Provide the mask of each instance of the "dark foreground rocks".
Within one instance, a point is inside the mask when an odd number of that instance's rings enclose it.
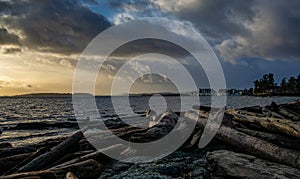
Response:
[[[182,113],[176,113],[169,111],[157,117],[156,125],[146,128],[140,128],[126,125],[119,121],[110,121],[110,130],[95,130],[93,125],[76,132],[71,136],[20,147],[14,147],[7,143],[0,143],[0,178],[136,178],[140,177],[149,178],[300,178],[300,102],[294,102],[282,105],[273,104],[265,107],[255,106],[232,110],[226,110],[224,116],[222,116],[223,109],[212,109],[208,107],[194,107],[195,110]],[[191,133],[181,146],[178,146],[177,150],[169,156],[153,162],[136,164],[117,161],[109,157],[103,153],[113,153],[122,156],[126,159],[133,157],[146,157],[129,146],[117,143],[112,139],[116,136],[126,141],[137,143],[149,143],[164,137],[172,131],[177,135],[176,140],[182,140],[184,135],[190,130]],[[205,127],[210,131],[217,131],[211,143],[200,150],[198,144]],[[162,154],[172,147],[173,141],[169,145],[161,147]],[[101,148],[96,149],[89,143],[96,141],[101,144]],[[224,119],[220,127],[217,122],[221,115]],[[189,128],[191,124],[195,124],[194,128]]]

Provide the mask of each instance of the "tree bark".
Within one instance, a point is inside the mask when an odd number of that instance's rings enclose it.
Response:
[[[268,142],[246,134],[225,126],[220,126],[217,131],[215,138],[219,140],[236,148],[251,154],[258,157],[272,161],[289,165],[293,167],[300,168],[300,155],[299,151],[296,151],[280,147]],[[184,117],[188,120],[197,120],[197,125],[204,128],[207,120],[199,118],[198,114],[194,112],[187,112]],[[215,124],[210,125],[212,130],[218,127]]]
[[[237,153],[231,151],[221,150],[217,151],[209,152],[206,156],[207,162],[211,169],[213,169],[212,174],[214,176],[224,178],[246,178],[250,179],[265,178],[287,178],[296,179],[300,178],[300,170],[295,168],[263,160],[249,155]]]
[[[300,123],[291,121],[290,120],[273,118],[263,117],[259,117],[241,114],[239,113],[243,113],[245,112],[234,110],[228,110],[226,112],[234,116],[233,117],[232,119],[246,125],[255,126],[259,128],[260,127],[267,130],[271,132],[280,133],[298,138],[300,139]]]
[[[298,150],[300,151],[300,139],[296,139],[287,137],[282,135],[271,133],[264,132],[247,129],[239,128],[236,129],[241,132],[242,132],[251,136],[256,137],[269,142],[285,148],[291,149]]]
[[[16,155],[28,153],[35,152],[36,150],[36,148],[30,147],[20,147],[14,148],[14,147],[12,148],[8,148],[0,149],[0,158],[13,156]]]
[[[2,179],[9,179],[30,178],[35,178],[64,179],[66,175],[68,172],[72,172],[77,178],[81,179],[92,178],[90,179],[95,178],[95,179],[100,177],[102,165],[97,162],[93,160],[88,160],[73,164],[47,170],[38,171],[30,172],[16,173],[18,174],[9,175],[0,177]]]
[[[80,130],[67,139],[65,141],[54,147],[48,152],[34,159],[30,162],[24,166],[19,169],[18,172],[27,172],[36,170],[40,170],[45,168],[61,158],[62,157],[68,154],[73,151],[74,151],[74,149],[78,148],[78,144],[81,139],[82,139],[83,135],[82,131]]]
[[[51,168],[50,167],[50,171],[52,169],[59,168],[64,166],[69,165],[87,160],[92,159],[102,164],[106,163],[110,158],[103,153],[107,152],[116,153],[121,153],[126,148],[122,145],[120,144],[116,144],[118,145],[111,146],[107,148],[102,149],[92,153],[82,156],[78,157],[74,159],[58,165]]]
[[[21,154],[13,156],[2,158],[0,160],[0,174],[2,174],[6,172],[10,169],[16,165],[21,162],[29,156],[32,154],[30,153],[24,153],[26,154]]]

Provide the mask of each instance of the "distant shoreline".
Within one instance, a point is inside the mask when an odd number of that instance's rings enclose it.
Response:
[[[0,96],[0,98],[8,98],[12,97],[27,98],[72,98],[73,96],[74,95],[70,93],[34,93],[30,94],[26,94],[9,96]],[[258,93],[260,94],[248,95],[240,95],[243,96],[264,97],[300,97],[300,93]],[[142,94],[131,94],[128,96],[133,97],[144,97],[142,96],[148,97],[153,95],[172,96],[180,96],[180,94],[176,93],[146,93]],[[99,97],[112,97],[109,95],[97,95],[95,96],[91,94],[83,93],[79,93],[77,94],[73,94],[80,97],[92,97],[90,96]],[[117,95],[114,97],[125,97],[126,95],[124,94],[122,95]],[[230,96],[236,96],[234,95],[227,95]]]

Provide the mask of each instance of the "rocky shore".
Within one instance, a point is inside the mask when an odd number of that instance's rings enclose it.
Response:
[[[273,103],[269,106],[257,106],[225,110],[222,123],[212,141],[205,148],[199,149],[198,143],[206,125],[210,124],[208,130],[213,130],[217,125],[217,120],[223,109],[213,109],[203,106],[194,106],[194,110],[182,113],[166,112],[158,117],[156,124],[148,128],[140,128],[127,125],[118,120],[107,121],[107,125],[116,136],[128,141],[138,143],[145,143],[157,140],[165,136],[172,130],[177,130],[179,136],[184,132],[184,128],[179,128],[175,126],[181,126],[186,123],[196,122],[196,126],[188,140],[178,149],[170,155],[154,162],[134,164],[117,161],[103,154],[110,150],[125,155],[133,150],[129,147],[114,143],[110,132],[104,131],[89,133],[89,138],[101,141],[102,150],[96,150],[82,134],[90,130],[92,126],[78,131],[71,136],[48,140],[35,144],[24,146],[14,147],[9,143],[0,143],[0,178],[6,179],[19,178],[134,178],[138,177],[147,178],[296,178],[300,178],[300,101],[279,105]],[[66,127],[76,127],[73,123],[67,122]],[[18,125],[17,128],[30,127]],[[185,120],[179,120],[179,115]],[[212,110],[214,115],[209,115]],[[175,124],[182,123],[182,125]]]

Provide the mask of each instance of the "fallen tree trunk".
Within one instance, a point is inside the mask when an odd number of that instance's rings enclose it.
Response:
[[[48,152],[36,158],[24,166],[19,169],[18,172],[27,172],[36,170],[40,170],[50,165],[65,155],[70,153],[78,148],[78,144],[81,139],[82,139],[83,135],[82,131],[79,130],[79,131],[63,142],[58,145],[54,147]]]
[[[241,132],[242,132],[251,136],[259,138],[277,145],[283,147],[296,150],[300,150],[300,140],[298,139],[292,139],[288,137],[282,135],[271,133],[264,132],[247,129],[239,128],[236,129]]]
[[[12,147],[14,148],[8,148],[0,149],[0,158],[12,156],[22,154],[34,152],[36,151],[36,148],[30,147],[20,147],[16,148]]]
[[[21,173],[10,175],[4,176],[0,176],[0,179],[18,179],[22,178],[31,179],[41,179],[45,178],[46,179],[56,179],[56,175],[53,172],[49,171],[35,171],[33,172]]]
[[[280,114],[287,117],[288,118],[294,121],[300,121],[300,115],[289,109],[287,109],[283,107],[279,107],[278,112]]]
[[[116,153],[120,154],[122,151],[126,149],[125,146],[124,146],[120,144],[116,144],[118,145],[111,146],[107,148],[102,149],[92,153],[82,156],[78,157],[74,159],[61,164],[53,167],[49,169],[49,170],[62,167],[68,165],[69,165],[80,162],[87,160],[93,159],[93,160],[97,161],[102,164],[106,163],[110,158],[107,155],[103,154],[107,152],[116,154]]]
[[[40,155],[47,151],[47,149],[46,148],[42,148],[33,153],[27,156],[26,158],[19,162],[15,165],[10,168],[11,169],[6,172],[5,171],[5,175],[7,175],[15,172],[18,171],[19,167],[20,167],[26,164]]]
[[[228,178],[246,178],[250,179],[265,178],[289,178],[296,179],[300,178],[300,170],[295,168],[263,160],[249,155],[237,153],[231,151],[221,150],[217,151],[209,152],[206,156],[207,161],[210,168],[213,169],[213,174],[215,177]]]
[[[94,150],[89,150],[85,151],[81,151],[69,154],[65,156],[59,160],[54,163],[50,166],[48,167],[53,167],[55,166],[66,162],[72,160],[81,156],[83,156],[94,152]]]
[[[21,162],[29,156],[31,155],[31,153],[27,153],[25,154],[21,154],[13,156],[2,158],[0,160],[0,175],[6,172],[10,169],[16,165]]]
[[[221,126],[219,128],[214,123],[210,125],[211,129],[208,130],[214,130],[218,128],[217,132],[215,138],[219,140],[236,148],[251,154],[255,156],[276,162],[281,163],[295,167],[300,169],[300,153],[297,151],[286,149],[265,141],[238,131],[229,127]],[[184,115],[187,120],[197,120],[197,125],[204,129],[208,120],[199,118],[198,114],[194,112],[188,112]]]
[[[47,170],[19,173],[0,177],[2,179],[9,179],[30,178],[35,178],[64,179],[66,175],[68,172],[72,172],[75,176],[81,179],[90,178],[98,178],[100,177],[102,165],[99,163],[93,160],[88,160],[70,165],[64,166],[59,168],[55,168]]]
[[[239,113],[244,113],[241,111],[231,110],[225,111],[233,116],[233,120],[240,122],[243,124],[252,126],[255,125],[259,127],[263,128],[271,132],[280,133],[298,138],[300,139],[300,125],[299,123],[284,119],[261,117],[252,116],[241,114]]]

